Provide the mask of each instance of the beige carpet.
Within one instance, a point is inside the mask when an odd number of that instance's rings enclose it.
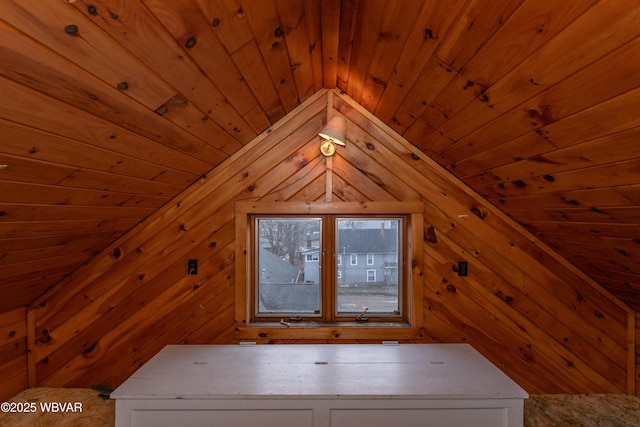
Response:
[[[31,388],[23,391],[7,402],[16,404],[12,409],[24,411],[22,413],[0,412],[0,427],[42,427],[57,426],[90,427],[115,426],[115,401],[102,399],[99,391],[89,389],[59,388]],[[62,404],[57,407],[55,401]],[[32,410],[36,412],[23,413]],[[65,409],[68,412],[60,412]]]
[[[8,401],[14,403],[15,409],[29,410],[36,409],[33,413],[0,413],[0,427],[47,427],[51,426],[74,427],[114,427],[115,415],[115,401],[105,400],[99,391],[86,389],[35,388],[23,391]],[[640,427],[640,398],[624,395],[534,395],[525,401],[525,427]],[[61,410],[77,410],[81,407],[83,411],[62,413]],[[63,405],[58,407],[52,402],[58,402]]]
[[[640,427],[640,398],[627,395],[534,395],[525,401],[525,427],[627,427]]]

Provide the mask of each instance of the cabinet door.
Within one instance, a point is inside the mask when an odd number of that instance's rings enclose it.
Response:
[[[312,410],[285,410],[281,409],[271,410],[219,410],[177,410],[134,410],[132,426],[137,427],[194,427],[213,426],[236,427],[256,426],[265,427],[278,427],[289,426],[312,427],[313,414]]]
[[[470,426],[479,427],[508,427],[508,411],[504,408],[470,408],[440,409],[430,408],[428,409],[349,409],[331,410],[331,427],[349,427],[356,426],[379,427],[399,426],[406,427],[466,427]]]

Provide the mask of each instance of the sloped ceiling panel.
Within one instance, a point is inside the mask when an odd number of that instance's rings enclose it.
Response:
[[[0,290],[0,312],[24,306],[64,279],[123,234],[239,150],[319,90],[336,87],[431,157],[632,307],[640,308],[640,183],[638,143],[640,87],[640,3],[633,1],[542,2],[533,0],[461,0],[451,1],[315,0],[47,1],[1,1],[0,6]]]

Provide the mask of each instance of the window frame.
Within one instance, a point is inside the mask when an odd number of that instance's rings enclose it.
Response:
[[[326,202],[286,202],[268,203],[240,201],[235,203],[235,274],[236,278],[235,295],[236,338],[240,340],[298,339],[326,339],[331,340],[368,338],[373,339],[420,339],[423,334],[423,296],[422,267],[424,204],[419,202],[342,202],[338,203]],[[404,322],[381,321],[377,322],[344,321],[336,322],[297,322],[284,319],[280,322],[254,321],[252,316],[251,293],[254,285],[252,277],[252,249],[251,222],[254,215],[267,215],[299,217],[324,215],[366,217],[403,215],[407,218],[403,261],[406,268],[405,277]],[[337,261],[331,257],[334,269]]]
[[[374,269],[367,269],[367,282],[375,282],[376,280],[376,270]],[[371,280],[370,277],[370,273],[373,273],[373,277]]]

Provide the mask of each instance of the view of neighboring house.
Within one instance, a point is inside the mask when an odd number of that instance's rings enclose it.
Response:
[[[391,291],[397,297],[397,289],[399,282],[399,272],[398,268],[400,219],[358,219],[357,221],[339,218],[336,222],[337,234],[336,238],[335,277],[337,286],[344,289],[361,287],[363,289],[374,287],[381,291],[384,286],[386,292]],[[261,242],[258,270],[256,274],[259,291],[259,305],[258,310],[260,314],[296,312],[294,313],[315,313],[320,309],[321,257],[321,240],[318,232],[311,230],[299,239],[300,245],[298,254],[292,263],[288,258],[275,255],[270,249],[272,244],[264,238]],[[350,305],[356,304],[358,312],[363,306],[370,307],[374,302],[370,298],[365,302],[359,300],[354,302],[352,293],[349,301],[340,299],[347,296],[338,297],[339,306],[346,311],[350,311]]]
[[[340,229],[338,233],[338,241],[336,259],[336,276],[338,285],[342,287],[367,284],[398,285],[398,244],[397,229],[386,229],[382,226],[378,228],[366,228]],[[320,259],[320,250],[317,246],[303,250],[305,283],[318,283],[320,271],[318,267]]]
[[[294,311],[299,312],[314,312],[319,310],[319,288],[315,286],[306,286],[302,283],[303,271],[288,261],[276,255],[261,245],[258,269],[259,295],[259,311],[263,313],[286,312]]]
[[[298,282],[301,275],[300,269],[293,265],[289,262],[274,254],[263,246],[261,244],[260,251],[259,280],[261,284],[290,284]]]

